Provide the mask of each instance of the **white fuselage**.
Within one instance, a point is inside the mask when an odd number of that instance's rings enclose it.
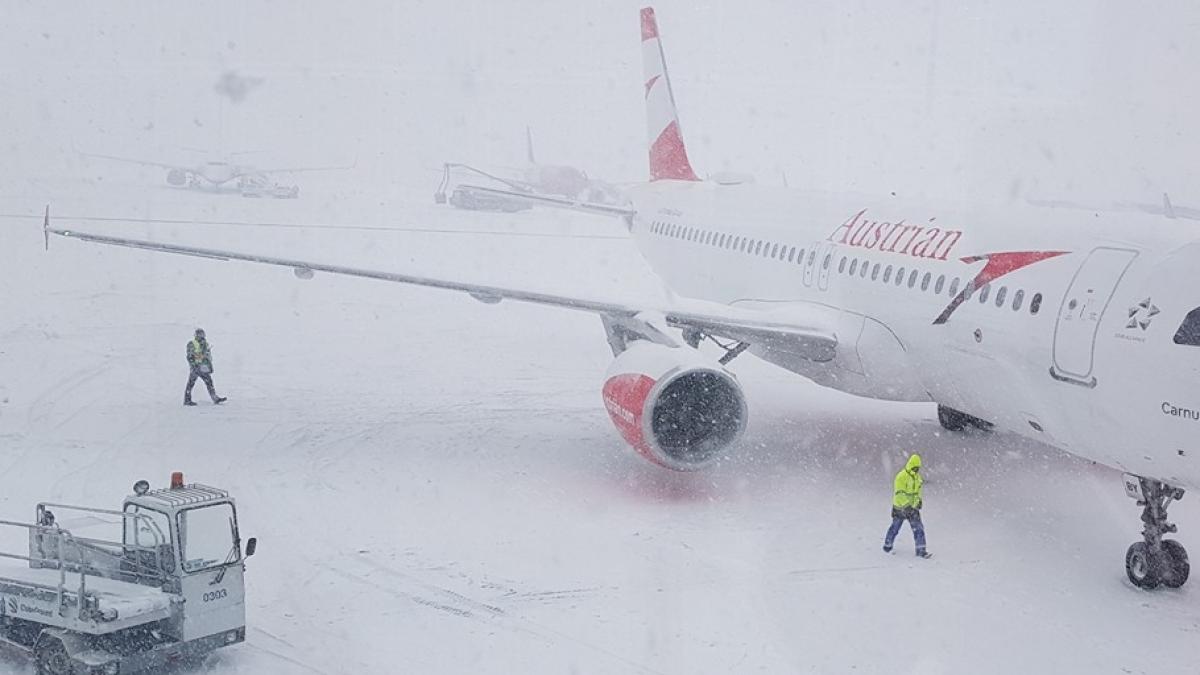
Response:
[[[686,297],[766,311],[787,308],[836,324],[838,355],[831,363],[817,363],[766,348],[751,349],[760,357],[830,387],[873,398],[908,401],[933,401],[1087,458],[1178,486],[1200,488],[1200,347],[1175,343],[1174,337],[1188,314],[1200,307],[1200,224],[1154,216],[1061,209],[936,209],[902,202],[683,181],[659,181],[630,190],[636,212],[631,231],[643,255],[672,291]]]

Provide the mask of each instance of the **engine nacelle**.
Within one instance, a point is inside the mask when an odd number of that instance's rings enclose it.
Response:
[[[188,175],[186,171],[179,169],[170,169],[167,174],[166,180],[169,185],[176,186],[182,186],[186,184]]]
[[[739,438],[746,426],[747,406],[739,384],[731,372],[691,349],[667,347],[639,340],[614,360],[607,373],[603,389],[605,407],[618,431],[639,454],[662,466],[681,471],[697,470],[710,463]]]

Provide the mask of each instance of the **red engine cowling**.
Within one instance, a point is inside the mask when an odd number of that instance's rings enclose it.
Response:
[[[170,169],[167,174],[166,179],[167,183],[173,186],[183,186],[187,181],[187,172],[180,169]]]
[[[698,470],[710,463],[739,438],[746,426],[747,406],[740,387],[732,373],[691,349],[667,347],[647,342],[636,342],[615,359],[608,371],[603,388],[605,407],[617,429],[628,443],[643,456],[665,467],[682,471]]]

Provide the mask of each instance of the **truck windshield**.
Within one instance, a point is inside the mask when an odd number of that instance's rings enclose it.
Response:
[[[214,505],[183,510],[178,516],[178,526],[184,573],[196,572],[230,563],[237,562],[240,558],[235,515],[231,504],[223,503]]]
[[[1193,346],[1200,346],[1200,308],[1196,308],[1190,312],[1177,332],[1173,341],[1177,344]]]

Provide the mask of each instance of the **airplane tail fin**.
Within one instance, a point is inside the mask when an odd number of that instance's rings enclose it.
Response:
[[[650,172],[651,180],[676,180],[699,181],[689,161],[679,124],[677,110],[667,70],[654,9],[646,6],[641,11],[641,32],[644,73]]]

